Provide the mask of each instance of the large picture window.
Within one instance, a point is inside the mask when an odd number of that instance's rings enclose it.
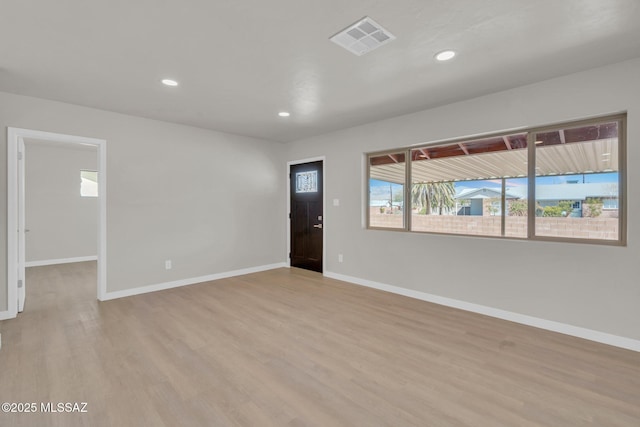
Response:
[[[527,134],[515,134],[460,142],[432,147],[423,147],[411,150],[411,190],[412,202],[411,231],[415,231],[494,236],[503,236],[507,231],[503,224],[503,218],[510,215],[509,204],[516,198],[515,190],[524,191],[525,201],[527,189],[526,181],[527,169]],[[515,237],[526,237],[526,233],[519,235],[509,227],[509,234]]]
[[[367,155],[369,192],[367,210],[369,228],[382,228],[421,232],[548,240],[581,241],[624,244],[624,128],[625,115],[548,127],[439,144],[429,144]]]

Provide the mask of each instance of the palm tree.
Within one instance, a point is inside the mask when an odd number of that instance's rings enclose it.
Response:
[[[433,209],[437,208],[439,216],[443,214],[445,208],[450,209],[455,206],[455,188],[453,182],[437,182],[433,183],[414,183],[411,192],[413,204],[418,206],[420,210],[425,209],[425,214],[431,214]]]
[[[455,188],[453,182],[442,182],[440,183],[435,183],[431,184],[432,188],[433,201],[432,204],[438,207],[439,211],[439,215],[442,215],[444,208],[450,209],[455,206]]]
[[[429,185],[426,183],[414,183],[411,189],[411,193],[412,205],[418,206],[418,211],[421,212],[423,208],[426,214],[431,214],[431,209],[429,193]]]

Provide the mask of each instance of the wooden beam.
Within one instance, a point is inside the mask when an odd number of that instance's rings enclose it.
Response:
[[[432,159],[431,158],[427,150],[425,149],[419,149],[419,150],[424,157],[428,159]]]
[[[465,155],[469,155],[469,151],[468,150],[464,145],[465,144],[459,143],[458,144],[458,145],[462,150],[465,154]]]
[[[389,154],[388,157],[392,159],[395,163],[399,163],[399,162],[396,156],[391,154]]]

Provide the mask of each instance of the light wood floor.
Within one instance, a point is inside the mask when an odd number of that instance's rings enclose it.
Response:
[[[19,402],[87,402],[88,414],[0,414],[0,426],[9,426],[332,426],[640,426],[640,353],[632,352],[336,281],[305,271],[282,269],[101,303],[95,301],[95,262],[29,268],[27,308],[17,319],[1,322],[3,347],[0,351],[0,401]]]

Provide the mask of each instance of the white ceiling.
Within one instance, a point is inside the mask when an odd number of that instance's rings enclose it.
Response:
[[[290,141],[385,118],[395,116],[640,56],[640,1],[634,0],[245,0],[2,0],[0,11],[0,91],[33,96],[200,127],[279,141]],[[329,41],[329,36],[367,15],[393,33],[398,39],[359,58]],[[447,63],[436,63],[432,55],[446,48],[458,50],[458,57]],[[167,76],[181,82],[178,88],[165,87],[158,82]],[[282,109],[292,113],[287,119],[276,116]]]

